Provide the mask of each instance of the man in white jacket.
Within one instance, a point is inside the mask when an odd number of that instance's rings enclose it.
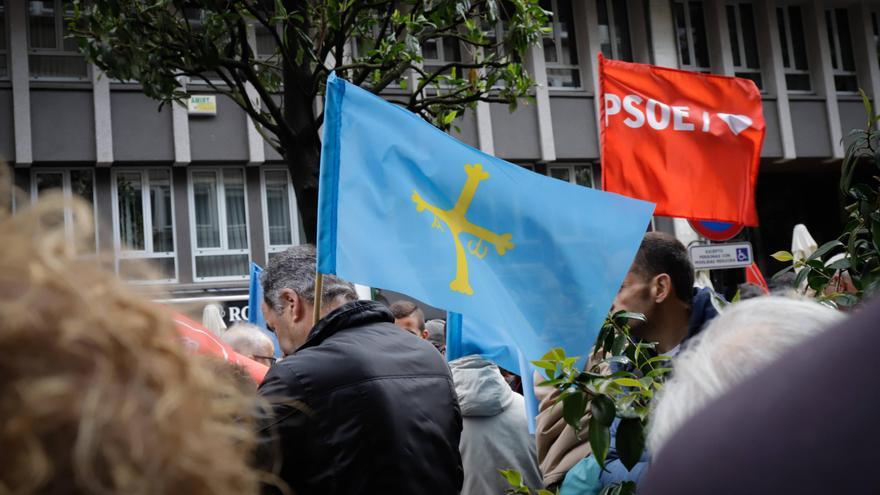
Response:
[[[460,441],[460,449],[464,471],[464,480],[461,495],[480,495],[502,493],[509,487],[506,481],[499,473],[498,469],[514,469],[521,473],[525,484],[533,489],[543,488],[542,477],[538,468],[535,441],[529,433],[523,397],[511,391],[496,365],[479,356],[471,355],[454,360],[449,363],[463,419],[463,428]]]

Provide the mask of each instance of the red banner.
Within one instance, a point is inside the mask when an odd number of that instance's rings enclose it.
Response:
[[[268,371],[268,367],[236,352],[227,344],[223,342],[202,325],[179,313],[173,313],[175,325],[184,344],[189,352],[205,355],[213,356],[244,368],[252,379],[259,385]]]
[[[713,221],[732,222],[755,227],[758,223],[754,195],[765,128],[760,92],[751,80],[711,75],[605,59],[599,54],[602,181],[604,190],[657,203],[655,215]]]

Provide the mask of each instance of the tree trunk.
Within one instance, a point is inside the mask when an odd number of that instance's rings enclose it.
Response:
[[[317,133],[314,133],[314,144],[303,144],[293,147],[285,146],[285,160],[290,171],[296,196],[297,206],[305,235],[305,242],[313,244],[317,241],[318,174],[320,157],[320,144],[317,138]]]
[[[281,143],[285,151],[284,157],[290,171],[296,195],[297,204],[303,227],[306,242],[315,243],[317,239],[318,179],[321,146],[313,104],[315,96],[312,92],[314,74],[307,57],[303,57],[302,63],[292,67],[285,64],[282,76],[284,84],[283,95],[283,111],[285,119],[293,135]],[[291,21],[286,27],[289,40],[297,39],[294,31],[308,32],[309,27],[306,2],[295,0],[286,0],[288,11],[300,11],[303,21]],[[289,57],[293,60],[295,53],[295,43],[291,42]]]

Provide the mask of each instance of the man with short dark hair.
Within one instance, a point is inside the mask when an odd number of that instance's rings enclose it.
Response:
[[[371,301],[358,301],[353,285],[336,277],[324,275],[322,295],[315,294],[315,251],[311,246],[295,246],[275,256],[264,271],[261,280],[265,299],[262,308],[268,326],[276,333],[285,357],[271,368],[258,392],[272,402],[272,411],[260,431],[260,465],[280,467],[279,477],[299,495],[336,495],[373,493],[392,494],[431,493],[456,495],[462,487],[463,474],[459,446],[462,418],[450,372],[444,360],[426,340],[409,338],[392,324],[393,316],[384,305]],[[320,296],[322,319],[312,326],[314,299]]]
[[[427,338],[425,331],[425,319],[423,311],[413,302],[405,300],[399,300],[390,305],[390,309],[395,319],[394,323],[403,329],[421,338]]]
[[[669,234],[658,232],[650,232],[645,235],[633,263],[613,303],[613,311],[622,310],[644,314],[647,321],[643,322],[635,320],[630,321],[633,335],[646,342],[656,342],[658,353],[668,353],[677,347],[689,334],[691,307],[693,297],[694,271],[686,249],[678,240]]]
[[[672,358],[678,353],[683,342],[700,331],[707,321],[717,315],[710,301],[712,292],[707,289],[694,293],[694,270],[685,247],[673,236],[660,232],[650,232],[645,235],[632,265],[613,303],[613,311],[624,310],[645,315],[646,321],[630,320],[631,334],[643,342],[655,342],[657,352]],[[583,492],[589,487],[601,488],[614,483],[638,480],[648,464],[648,452],[644,451],[640,461],[630,470],[626,469],[619,458],[616,447],[616,433],[621,421],[616,417],[611,428],[611,440],[605,463],[605,469],[600,469],[597,462],[590,456],[580,461],[566,475],[562,493]]]
[[[645,235],[634,260],[613,303],[613,309],[645,314],[647,321],[630,320],[632,335],[643,341],[657,343],[657,352],[671,356],[676,354],[682,342],[699,331],[706,322],[717,314],[710,301],[711,291],[700,291],[695,296],[693,267],[684,246],[671,235],[659,232],[650,232]],[[583,429],[579,433],[565,423],[561,404],[557,402],[558,392],[537,391],[542,396],[537,423],[536,437],[540,464],[546,486],[556,487],[565,479],[567,484],[572,483],[571,478],[581,475],[595,478],[594,473],[583,473],[584,457],[590,454],[586,425],[586,419],[582,420]],[[612,436],[612,447],[607,459],[611,472],[601,471],[602,482],[607,483],[622,480],[613,476],[628,474],[618,460]],[[635,468],[634,477],[644,469],[642,465]],[[571,476],[565,477],[571,471]]]

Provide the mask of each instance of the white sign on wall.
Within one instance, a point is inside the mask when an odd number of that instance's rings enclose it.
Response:
[[[748,242],[738,242],[734,243],[701,245],[694,245],[689,248],[689,254],[695,270],[705,270],[739,268],[747,267],[752,264],[753,260],[752,245]]]
[[[217,110],[216,95],[192,95],[188,101],[188,115],[206,115],[213,116],[217,114]]]

